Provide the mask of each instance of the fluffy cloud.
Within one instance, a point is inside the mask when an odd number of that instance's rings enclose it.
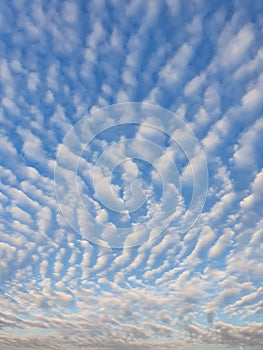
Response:
[[[71,1],[46,3],[38,0],[25,7],[22,1],[5,2],[0,10],[1,35],[0,50],[1,103],[0,112],[0,201],[0,346],[2,350],[25,349],[148,349],[263,348],[263,339],[261,317],[263,311],[261,277],[263,272],[262,255],[262,194],[263,182],[262,159],[262,74],[263,52],[261,6],[258,2],[223,1],[220,6],[206,0],[187,3],[180,0],[152,1]],[[158,116],[149,113],[140,126],[119,128],[96,134],[118,119],[123,123],[138,119],[136,107],[129,108],[121,115],[109,115],[105,109],[100,115],[92,112],[111,104],[125,101],[138,101],[155,103],[174,112],[173,116],[163,110]],[[64,141],[66,145],[62,151],[54,184],[57,155]],[[184,232],[181,226],[187,212],[189,225]],[[64,137],[78,121],[78,125],[65,142]],[[204,204],[207,182],[206,163],[209,177],[208,194]],[[193,217],[203,209],[202,213],[190,228]],[[57,197],[66,194],[59,208]],[[200,142],[196,142],[188,127],[192,129]],[[145,102],[142,111],[150,111]],[[104,242],[110,241],[116,248],[111,247]],[[97,243],[87,241],[92,237]]]

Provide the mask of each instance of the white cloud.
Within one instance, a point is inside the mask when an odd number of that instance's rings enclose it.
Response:
[[[225,46],[221,48],[222,51],[220,59],[222,65],[226,67],[238,64],[250,56],[250,49],[253,44],[255,39],[254,34],[253,28],[251,24],[246,25],[237,32]]]
[[[192,347],[262,347],[262,325],[258,318],[262,310],[260,279],[262,275],[262,182],[261,129],[262,54],[260,18],[255,5],[238,2],[212,7],[209,1],[194,1],[191,7],[181,1],[147,2],[139,0],[129,2],[93,0],[83,6],[73,0],[46,7],[42,0],[36,0],[25,9],[23,1],[15,1],[12,6],[7,2],[0,10],[0,20],[3,30],[0,46],[2,57],[0,64],[2,91],[0,114],[3,127],[0,139],[0,150],[2,159],[0,189],[1,206],[0,231],[1,324],[0,347],[4,350],[79,348],[113,349],[172,349]],[[174,132],[176,146],[154,128],[140,127],[136,137],[149,140],[160,148],[137,140],[129,145],[119,141],[119,135],[111,134],[115,142],[104,142],[97,135],[95,145],[81,155],[77,177],[81,198],[87,208],[82,205],[75,189],[75,166],[88,138],[102,126],[111,125],[115,116],[90,114],[102,106],[130,100],[148,100],[174,111],[178,120],[161,112],[157,118],[144,106],[147,117],[139,120],[157,126],[169,134]],[[192,229],[184,233],[178,228],[190,197],[194,169],[198,174],[197,187],[202,190],[205,178],[200,171],[200,150],[182,124],[190,122],[206,152],[209,174],[209,193],[205,209]],[[97,185],[103,196],[112,194],[121,201],[124,193],[126,208],[118,218],[123,226],[128,225],[133,216],[126,207],[133,210],[144,197],[147,211],[140,216],[128,236],[117,230],[117,224],[85,185],[92,181],[94,160],[109,147],[108,162],[98,165]],[[57,147],[72,125],[86,115],[88,122],[82,123],[65,147],[60,165],[64,173],[58,173],[57,192],[65,194],[62,206],[78,235],[65,221],[56,203],[52,172],[55,166]],[[151,163],[160,173],[145,174],[132,157],[138,156]],[[136,247],[121,249],[100,246],[103,240],[128,245],[145,242]],[[156,199],[153,187],[161,184],[161,176],[167,181],[163,199]],[[110,176],[114,165],[120,163],[121,175],[113,185]],[[120,121],[138,120],[137,115],[127,108]],[[158,235],[158,230],[168,224],[178,205],[178,214],[170,227]],[[180,174],[182,173],[183,199],[178,193]],[[245,169],[249,177],[248,184],[243,179]],[[91,243],[85,238],[93,238],[98,244]],[[147,183],[136,181],[147,177]]]
[[[66,1],[63,5],[63,17],[66,22],[71,24],[75,22],[76,22],[78,15],[78,9],[75,3],[71,1]]]
[[[224,142],[226,137],[230,131],[231,129],[231,122],[229,118],[231,117],[226,114],[223,117],[214,124],[211,127],[207,134],[202,141],[203,147],[204,145],[205,150],[209,155],[210,151],[212,153],[218,150],[219,145]]]
[[[261,137],[263,129],[263,118],[260,118],[247,130],[241,134],[238,144],[235,147],[235,151],[233,155],[233,160],[236,166],[241,168],[254,167],[255,165],[257,154],[257,144]]]
[[[204,252],[205,249],[209,247],[210,244],[214,241],[216,237],[215,233],[209,226],[205,226],[202,230],[198,238],[195,246],[193,250],[189,256],[184,260],[183,264],[187,264],[194,265],[199,261],[200,263],[200,254]]]
[[[201,74],[192,79],[191,81],[187,83],[184,89],[184,93],[187,97],[191,97],[193,94],[197,94],[201,93],[199,92],[205,82],[206,78],[205,73],[201,73]]]
[[[23,141],[23,145],[22,150],[25,155],[29,160],[33,160],[37,162],[45,162],[46,158],[45,151],[44,153],[42,142],[40,138],[35,135],[29,130],[23,129],[19,127],[17,130],[18,134],[22,137]]]
[[[242,65],[236,70],[234,74],[234,78],[239,80],[241,79],[245,79],[249,76],[257,71],[260,71],[260,67],[262,66],[263,62],[263,49],[261,46],[258,51],[254,58],[248,62]]]
[[[14,219],[17,219],[19,222],[24,223],[28,225],[32,225],[33,222],[32,218],[29,213],[28,213],[22,209],[17,206],[12,206],[8,208],[12,215],[13,215]]]
[[[253,182],[251,187],[252,193],[246,197],[241,201],[240,205],[243,210],[250,210],[257,206],[262,202],[263,190],[263,168],[256,176]]]
[[[5,153],[9,155],[11,157],[15,157],[17,155],[17,151],[13,144],[12,144],[11,140],[9,140],[7,136],[3,135],[1,135],[0,140],[0,146],[2,150],[5,150]]]
[[[253,111],[262,105],[262,98],[261,89],[262,85],[260,86],[258,86],[248,91],[242,98],[242,105],[246,112],[247,111]]]
[[[111,256],[108,251],[103,250],[103,248],[102,247],[100,254],[97,259],[96,262],[93,267],[92,266],[93,271],[102,271],[100,270],[105,269],[109,261],[110,259],[111,261]]]
[[[221,235],[217,241],[214,246],[211,247],[208,253],[208,257],[212,259],[216,259],[217,258],[224,253],[224,250],[231,246],[233,244],[233,240],[232,239],[234,235],[234,233],[232,230],[228,229],[226,229],[224,233]]]
[[[205,219],[208,222],[210,222],[210,220],[215,220],[219,221],[228,211],[231,207],[233,203],[236,198],[236,194],[234,192],[230,192],[223,195],[210,210],[208,214]]]
[[[245,109],[254,109],[255,105],[256,107],[260,101],[261,97],[261,94],[259,90],[255,88],[251,90],[247,93],[247,94],[243,96],[242,101],[242,103]]]
[[[38,86],[39,86],[40,82],[38,75],[35,71],[34,73],[30,73],[28,77],[28,79],[27,86],[30,91],[34,91],[34,92],[36,91]]]
[[[20,115],[20,111],[15,102],[11,99],[7,97],[3,97],[2,100],[2,104],[8,112],[16,116],[18,116]]]
[[[185,43],[187,44],[184,44],[179,48],[175,54],[166,64],[161,70],[160,73],[160,78],[163,79],[166,84],[170,85],[170,84],[174,85],[174,84],[178,83],[184,73],[184,70],[189,62],[193,54],[193,47],[189,44]]]

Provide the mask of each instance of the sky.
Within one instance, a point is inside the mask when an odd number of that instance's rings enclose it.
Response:
[[[46,0],[25,1],[21,0],[2,1],[0,7],[0,238],[0,350],[86,349],[123,350],[147,349],[218,350],[258,350],[263,348],[263,258],[263,153],[263,0],[108,0]]]

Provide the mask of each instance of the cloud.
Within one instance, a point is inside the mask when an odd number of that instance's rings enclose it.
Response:
[[[246,210],[250,209],[250,210],[254,207],[258,205],[260,205],[262,198],[262,194],[263,194],[262,190],[263,180],[263,170],[261,170],[256,176],[253,183],[252,184],[252,193],[248,196],[242,200],[240,204],[242,209]]]
[[[184,89],[184,94],[188,97],[194,94],[198,93],[205,81],[205,77],[206,78],[204,73],[202,73],[198,76],[197,76],[194,78],[189,82],[187,84]]]
[[[236,165],[241,168],[245,168],[249,166],[253,167],[255,165],[257,154],[257,143],[261,136],[263,123],[263,119],[260,118],[247,130],[242,134],[239,140],[239,144],[235,146],[235,151],[233,156],[233,160]]]
[[[31,160],[39,162],[39,161],[42,162],[46,160],[45,152],[44,152],[41,140],[29,130],[18,128],[18,133],[22,138],[24,142],[22,149],[23,152],[28,159]]]
[[[228,66],[235,65],[241,62],[248,57],[249,57],[249,51],[254,41],[254,36],[253,27],[250,25],[246,25],[238,31],[231,39],[224,48],[224,50],[222,56],[222,61],[221,61],[223,66]]]
[[[232,239],[234,235],[233,231],[229,230],[226,230],[219,238],[213,247],[210,248],[208,255],[208,257],[214,259],[218,258],[221,254],[223,254],[225,249],[231,246],[233,242]]]
[[[165,81],[165,83],[169,85],[178,83],[183,73],[185,68],[189,62],[192,56],[193,52],[193,48],[188,44],[183,44],[177,51],[174,56],[170,59],[162,69],[160,72],[160,78]]]
[[[201,253],[204,253],[205,248],[207,248],[214,240],[216,236],[212,229],[209,227],[204,227],[198,238],[197,242],[192,252],[186,259],[183,263],[186,264],[194,264],[198,262],[201,257]]]
[[[0,129],[0,213],[0,346],[2,350],[21,349],[125,349],[250,348],[261,349],[263,344],[260,317],[262,313],[262,191],[263,185],[262,156],[262,33],[260,2],[223,2],[219,5],[205,0],[186,4],[182,1],[147,2],[140,0],[126,2],[97,0],[46,4],[41,0],[36,0],[26,8],[21,1],[3,3],[0,10],[2,33],[0,45],[1,58],[0,67],[1,84]],[[110,126],[115,121],[139,120],[136,109],[128,108],[122,116],[92,113],[100,108],[123,101],[140,101],[158,104],[174,113],[176,117],[162,109],[157,119],[143,103],[143,124],[133,129],[129,126],[97,134],[98,128]],[[61,205],[65,218],[59,208],[54,187],[54,173],[57,154],[68,131],[84,117],[88,120],[78,125],[63,149],[56,186],[57,195],[65,194]],[[182,232],[181,225],[191,201],[194,184],[196,188],[196,204],[190,207],[188,221],[204,205],[204,209],[192,227]],[[201,170],[205,163],[208,169],[209,179],[206,203],[202,196],[206,188],[206,175]],[[121,242],[121,249],[101,245],[103,239],[117,245]],[[97,166],[95,186],[93,180],[95,162]],[[193,138],[189,128],[195,132],[198,142]],[[99,154],[106,156],[99,162]]]

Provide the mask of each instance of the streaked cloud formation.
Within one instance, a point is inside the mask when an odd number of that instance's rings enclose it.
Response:
[[[262,138],[263,127],[262,110],[263,69],[262,2],[258,0],[212,2],[207,0],[125,1],[34,1],[30,3],[12,0],[1,4],[0,71],[1,80],[0,147],[1,162],[0,203],[0,297],[1,301],[0,324],[0,349],[170,349],[217,349],[229,347],[235,349],[260,349],[263,345],[262,295],[263,249],[262,191],[263,185]],[[159,105],[171,111],[194,131],[206,154],[209,173],[208,197],[203,212],[193,227],[186,232],[179,232],[173,224],[156,239],[131,248],[117,248],[95,245],[74,232],[66,222],[57,204],[53,180],[57,151],[69,129],[83,118],[102,107],[128,101],[138,101]],[[131,159],[120,168],[126,201],[131,198],[128,184],[141,173],[138,164]],[[109,222],[110,218],[103,208],[96,206],[95,218],[99,222]],[[191,168],[182,169],[182,185],[188,187]],[[155,164],[168,173],[166,159],[159,157]],[[110,155],[122,158],[123,150],[118,147]],[[198,158],[193,155],[190,166],[198,167]],[[178,151],[170,145],[167,152],[173,155]],[[114,231],[113,227],[103,234],[108,238]],[[137,135],[144,135],[148,132],[142,126]],[[158,175],[152,171],[152,178],[158,185]],[[154,202],[149,200],[149,209],[155,210]],[[90,168],[81,169],[88,178]],[[98,142],[96,146],[102,150],[105,145]],[[123,216],[123,226],[130,219]],[[137,203],[130,202],[131,209]]]

